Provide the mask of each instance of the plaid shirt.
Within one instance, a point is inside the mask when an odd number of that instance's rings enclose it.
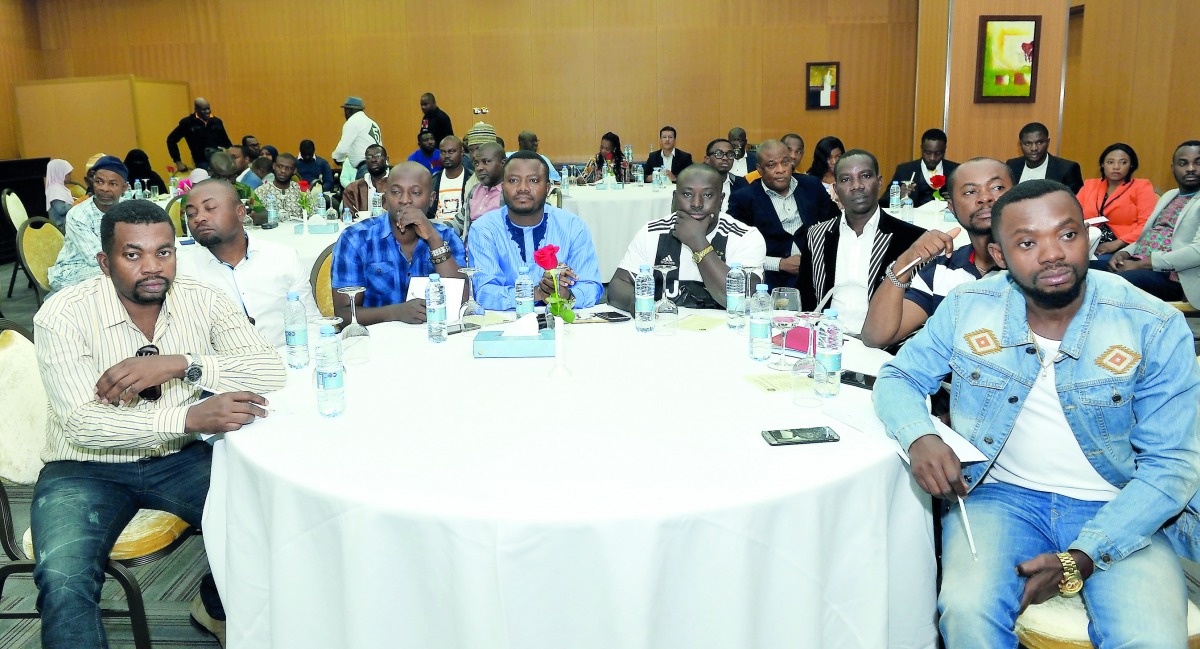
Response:
[[[418,240],[411,263],[401,254],[398,242],[394,236],[390,216],[385,215],[361,221],[345,229],[336,242],[331,267],[332,287],[365,286],[363,306],[369,308],[405,303],[410,276],[427,276],[436,270],[430,259],[430,249],[424,240]],[[466,266],[465,246],[453,229],[439,223],[432,223],[450,249],[452,256],[462,268]]]

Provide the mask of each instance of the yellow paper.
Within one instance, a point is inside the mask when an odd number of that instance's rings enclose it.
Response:
[[[791,390],[791,383],[792,379],[789,371],[769,374],[751,375],[744,377],[745,379],[764,392],[769,393],[785,393]]]
[[[725,325],[725,319],[704,315],[693,314],[685,317],[678,322],[678,329],[690,331],[704,331],[720,327]]]

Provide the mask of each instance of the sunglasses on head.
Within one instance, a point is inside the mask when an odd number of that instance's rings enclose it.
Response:
[[[148,401],[157,401],[162,395],[162,391],[161,386],[151,386],[139,392],[139,397]],[[138,357],[154,356],[159,354],[159,349],[154,344],[149,344],[138,349],[135,354]]]

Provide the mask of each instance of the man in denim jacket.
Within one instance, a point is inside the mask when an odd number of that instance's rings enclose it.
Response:
[[[1200,484],[1200,438],[1196,435],[1200,379],[1190,330],[1179,312],[1111,275],[1087,272],[1088,240],[1080,206],[1068,187],[1043,179],[1018,185],[1002,196],[993,206],[991,255],[1008,272],[955,288],[921,330],[882,371],[874,390],[876,409],[891,435],[909,452],[914,477],[925,491],[950,501],[965,498],[979,556],[973,559],[959,512],[943,506],[943,582],[939,602],[941,632],[947,646],[1016,647],[1014,621],[1024,607],[1063,593],[1080,592],[1090,618],[1089,633],[1095,646],[1184,646],[1186,642],[1186,587],[1176,553],[1195,558],[1196,503],[1188,507]],[[934,431],[923,400],[952,372],[951,418],[954,429],[982,452],[988,460],[965,467]]]

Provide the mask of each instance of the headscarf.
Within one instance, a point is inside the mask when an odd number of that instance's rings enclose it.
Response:
[[[51,203],[55,200],[60,200],[65,202],[69,205],[73,204],[74,198],[70,191],[65,185],[65,178],[74,170],[70,163],[62,159],[53,159],[48,162],[45,181],[46,207],[48,214],[51,208]]]
[[[146,187],[157,186],[160,192],[166,192],[167,188],[161,176],[154,171],[149,158],[145,151],[140,149],[134,149],[129,151],[124,160],[129,176],[129,180],[131,184],[136,180],[142,180]]]

